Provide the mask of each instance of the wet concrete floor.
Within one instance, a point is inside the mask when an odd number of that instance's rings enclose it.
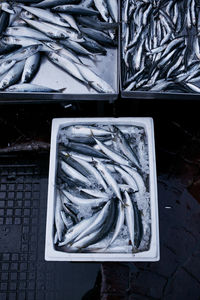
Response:
[[[5,246],[0,245],[0,299],[37,299],[54,299],[58,300],[71,299],[75,300],[84,299],[123,300],[144,299],[185,299],[200,300],[200,164],[200,120],[199,116],[200,104],[196,101],[185,101],[181,102],[160,100],[138,101],[124,100],[113,104],[92,102],[84,103],[76,103],[66,109],[60,105],[33,105],[13,106],[9,105],[0,107],[0,126],[1,130],[0,149],[0,170],[1,174],[0,191],[0,238]],[[59,117],[75,117],[105,117],[109,116],[120,117],[141,117],[145,116],[154,118],[155,130],[159,210],[161,257],[160,262],[152,263],[67,263],[44,262],[44,239],[46,216],[46,201],[48,170],[48,159],[51,123],[52,118]],[[29,199],[12,198],[12,188],[16,189],[20,183],[24,185],[18,195],[27,188],[27,195]],[[16,235],[21,242],[13,245]],[[28,165],[30,173],[26,173]],[[40,233],[38,238],[38,227]]]

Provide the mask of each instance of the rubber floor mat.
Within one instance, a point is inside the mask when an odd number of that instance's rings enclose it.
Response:
[[[21,163],[17,165],[0,163],[0,300],[14,300],[71,299],[81,299],[85,292],[89,289],[93,287],[99,267],[98,264],[76,264],[53,262],[44,262],[45,233],[47,194],[47,187],[48,165],[46,169],[41,166],[45,163],[40,161],[38,162],[25,164]],[[78,291],[76,287],[78,283],[78,281],[80,282]],[[86,268],[88,276],[84,277]]]

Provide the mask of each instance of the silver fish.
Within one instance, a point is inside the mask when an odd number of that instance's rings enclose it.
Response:
[[[84,237],[88,235],[96,230],[102,226],[109,213],[109,212],[111,205],[111,201],[110,201],[106,203],[100,212],[97,216],[93,223],[88,226],[88,228],[87,228],[78,236],[78,240],[79,240]]]
[[[39,41],[38,40],[26,37],[20,37],[8,36],[3,38],[2,37],[2,41],[6,44],[11,45],[19,45],[23,47],[25,47],[35,45],[39,45],[43,44]]]
[[[111,134],[110,132],[104,129],[99,128],[95,128],[89,125],[71,125],[73,126],[68,126],[68,127],[63,129],[64,131],[65,136],[70,139],[70,137],[76,137],[81,136],[79,137],[90,136],[90,137],[94,136],[98,137],[99,136],[110,136]]]
[[[118,22],[118,5],[117,0],[107,0],[107,3],[108,9],[110,13],[110,14],[115,22]]]
[[[118,185],[116,181],[113,177],[108,168],[102,163],[99,160],[95,159],[97,169],[99,170],[104,177],[104,178],[108,185],[113,191],[120,201],[122,202],[122,199],[120,190]]]
[[[64,173],[73,178],[76,179],[81,182],[87,185],[88,186],[92,185],[91,184],[90,180],[84,176],[79,172],[70,166],[70,165],[63,161],[61,161],[61,168],[64,172]]]
[[[139,189],[135,180],[130,174],[125,171],[120,167],[118,166],[116,166],[114,167],[117,172],[120,173],[120,174],[125,182],[135,191],[133,192],[137,192]]]
[[[128,193],[125,191],[126,204],[125,209],[125,217],[127,225],[129,231],[129,235],[132,246],[135,247],[135,233],[134,216],[134,211],[132,202],[130,197]]]
[[[48,93],[57,92],[62,92],[63,90],[64,89],[58,90],[57,90],[47,87],[39,85],[27,83],[22,83],[24,84],[20,84],[12,85],[6,89],[7,91],[12,92],[44,92]]]
[[[109,15],[107,3],[105,0],[94,0],[94,3],[97,9],[101,15],[103,19],[104,19],[107,23],[109,19]]]
[[[8,27],[4,33],[6,35],[13,36],[18,37],[16,36],[23,37],[28,37],[34,39],[36,39],[42,41],[51,41],[51,39],[44,34],[37,30],[33,29],[29,27],[21,26],[15,27]]]
[[[16,83],[20,78],[23,71],[25,61],[20,61],[20,62],[16,62],[16,63],[8,72],[3,78],[0,82],[0,89],[4,89],[11,85]]]
[[[37,16],[40,19],[51,23],[56,24],[60,26],[66,27],[70,27],[69,26],[66,22],[62,21],[62,20],[59,16],[52,13],[50,11],[38,8],[31,7],[27,6],[21,5],[22,8],[26,10],[32,14]]]
[[[102,143],[96,138],[94,138],[96,142],[99,146],[103,153],[104,153],[112,160],[118,163],[119,164],[124,165],[128,165],[130,164],[128,160],[124,157],[110,149],[111,148],[107,146]]]
[[[83,232],[87,228],[94,222],[97,217],[99,213],[97,213],[92,216],[93,217],[87,218],[81,221],[77,224],[70,228],[67,232],[64,237],[64,240],[57,245],[59,246],[63,246],[70,243],[72,241]]]
[[[106,82],[101,78],[94,72],[84,65],[80,64],[76,64],[77,67],[83,77],[88,83],[89,84],[96,90],[101,93],[106,93],[110,94],[115,93],[114,89]]]
[[[83,160],[76,157],[77,158],[74,158],[77,162],[83,166],[94,178],[95,179],[97,184],[101,185],[104,189],[107,189],[107,185],[104,180],[100,173],[89,163],[88,162]]]
[[[21,83],[26,83],[30,82],[36,73],[39,67],[40,61],[40,53],[38,52],[26,59],[25,65],[24,68],[22,75]]]
[[[55,52],[49,52],[47,55],[50,60],[57,65],[63,69],[76,78],[83,82],[86,82],[84,78],[77,67],[77,64],[76,64],[70,59],[66,57],[58,56],[60,55]]]
[[[114,232],[111,240],[110,240],[108,245],[107,246],[107,247],[111,247],[109,246],[115,241],[118,236],[121,229],[124,223],[125,215],[124,211],[125,209],[121,202],[118,202],[118,217]]]
[[[10,69],[11,69],[12,65],[13,67],[16,62],[16,60],[14,60],[10,59],[12,60],[8,60],[2,63],[0,67],[0,76],[4,74]]]
[[[62,205],[59,192],[57,192],[56,196],[55,213],[55,223],[57,232],[58,240],[61,241],[62,239],[63,232],[64,228],[64,223],[62,219],[61,214]]]
[[[58,5],[71,4],[75,4],[79,2],[79,0],[42,0],[44,1],[39,1],[39,3],[32,4],[32,6],[42,8],[50,8],[54,7]]]
[[[88,15],[86,16],[94,15],[98,15],[99,13],[95,10],[81,6],[82,5],[61,5],[52,8],[52,11],[59,12],[65,12],[74,15]]]
[[[62,190],[62,192],[66,198],[70,200],[70,201],[76,205],[81,206],[85,206],[96,207],[101,205],[108,201],[110,199],[102,198],[84,198],[79,196],[79,197],[72,194],[65,190]]]

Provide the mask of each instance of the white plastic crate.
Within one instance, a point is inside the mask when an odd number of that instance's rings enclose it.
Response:
[[[52,121],[51,147],[50,156],[49,181],[48,192],[47,218],[46,227],[45,259],[45,260],[50,261],[158,261],[160,257],[159,240],[158,204],[157,193],[157,184],[156,169],[155,150],[154,131],[153,118],[86,118],[82,119],[78,118],[59,118]],[[62,252],[55,249],[54,241],[54,217],[56,188],[55,187],[57,167],[57,138],[59,130],[64,127],[72,125],[77,125],[79,124],[94,124],[105,125],[110,124],[117,125],[130,126],[130,125],[143,127],[147,136],[148,146],[149,172],[150,209],[151,217],[151,237],[149,250],[136,253],[85,253],[74,253]]]

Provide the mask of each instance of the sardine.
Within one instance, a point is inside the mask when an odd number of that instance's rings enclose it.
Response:
[[[123,202],[122,199],[120,190],[118,185],[116,181],[113,177],[111,173],[105,165],[99,161],[100,160],[95,159],[97,169],[100,171],[108,185],[113,191],[120,201]]]
[[[110,94],[115,93],[114,89],[105,81],[101,78],[94,72],[87,67],[81,64],[76,64],[76,65],[80,72],[83,77],[86,81],[91,86],[96,90],[101,93],[105,93]]]
[[[15,65],[16,61],[17,60],[11,60],[13,59],[9,60],[8,60],[2,63],[0,67],[0,75],[2,75],[6,73],[7,71],[11,69],[11,67]]]
[[[43,86],[34,84],[26,83],[22,83],[24,84],[20,84],[12,85],[6,89],[6,91],[13,92],[20,92],[18,93],[27,92],[44,92],[48,93],[57,92],[62,92],[62,88],[61,90],[58,90]]]
[[[78,236],[78,240],[82,239],[81,238],[86,236],[93,232],[102,226],[108,215],[111,207],[111,201],[108,201],[101,210],[99,214],[97,216],[93,223],[87,228]]]
[[[86,206],[95,207],[100,206],[106,202],[108,202],[109,198],[84,198],[79,196],[79,197],[72,194],[65,190],[62,190],[63,195],[69,200],[76,205],[81,206]]]
[[[99,214],[100,213],[97,213],[92,216],[93,217],[87,218],[81,221],[77,224],[70,228],[67,232],[64,237],[64,240],[57,245],[59,246],[63,246],[69,243],[82,233],[85,229],[93,223]]]
[[[77,79],[78,79],[83,82],[86,82],[84,78],[81,74],[75,63],[69,58],[61,56],[58,56],[60,55],[56,53],[58,52],[49,52],[47,55],[48,57],[52,62],[60,67],[73,76]]]
[[[64,172],[64,173],[73,178],[87,185],[88,186],[92,185],[91,184],[90,180],[84,176],[79,172],[70,166],[70,165],[63,161],[61,161],[61,168]]]
[[[135,247],[135,227],[134,212],[133,205],[130,197],[128,193],[125,191],[126,204],[125,209],[125,218],[129,233],[130,240],[133,247]]]
[[[0,84],[0,88],[1,90],[6,88],[10,86],[11,85],[15,84],[20,78],[23,71],[24,66],[25,62],[23,61],[19,61],[21,62],[16,62],[14,65],[8,72],[5,76],[4,75],[2,80],[1,78]]]
[[[99,12],[93,9],[84,7],[80,5],[61,5],[52,8],[52,11],[59,12],[63,12],[74,15],[84,15],[89,16],[98,15],[99,13]]]

